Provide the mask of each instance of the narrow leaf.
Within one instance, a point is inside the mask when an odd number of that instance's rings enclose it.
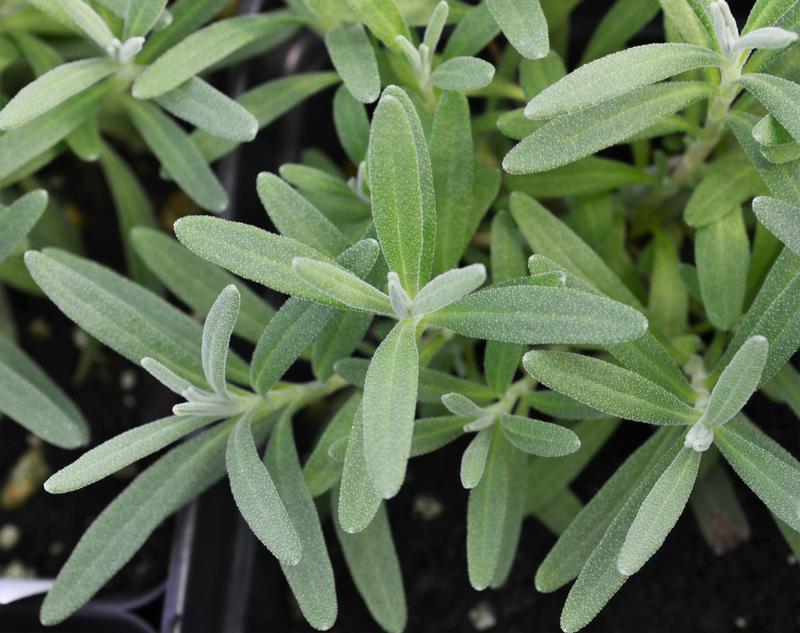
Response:
[[[116,69],[116,65],[112,60],[105,58],[91,58],[60,65],[28,84],[11,99],[0,112],[0,129],[7,130],[16,128],[39,116],[73,96],[82,92],[111,74]]]
[[[489,85],[494,77],[495,69],[489,62],[475,57],[453,57],[438,66],[431,75],[431,83],[438,88],[447,91],[466,92],[479,90]]]
[[[571,343],[607,344],[635,339],[643,335],[647,327],[647,320],[636,310],[600,296],[569,288],[552,287],[524,286],[492,287],[472,294],[426,317],[426,323],[448,328],[461,335],[477,338],[524,344]]]
[[[777,237],[790,249],[796,254],[800,254],[800,209],[775,198],[765,197],[758,197],[753,202],[753,209],[759,221],[773,234]]]
[[[135,127],[169,174],[196,203],[212,211],[222,211],[227,205],[227,195],[213,172],[211,171],[194,143],[178,125],[151,103],[137,101],[133,99],[125,99],[124,105]]]
[[[762,336],[753,336],[742,345],[725,368],[711,393],[702,418],[704,423],[710,428],[722,426],[737,414],[744,406],[758,387],[761,381],[761,375],[767,360],[769,347],[767,339]]]
[[[627,419],[656,424],[692,424],[700,415],[688,405],[666,390],[633,372],[599,359],[567,352],[533,351],[525,355],[523,363],[527,371],[538,380],[547,386],[607,414]]]
[[[283,565],[291,566],[300,563],[302,552],[301,543],[284,504],[267,469],[259,457],[251,430],[252,418],[251,414],[245,414],[240,417],[233,431],[229,434],[226,452],[226,467],[232,494],[238,508],[251,530],[262,543]]]
[[[575,452],[579,449],[581,444],[579,439],[573,431],[563,426],[521,416],[506,414],[501,414],[500,419],[501,427],[508,441],[518,448],[526,453],[543,457],[561,457]]]
[[[460,477],[462,485],[465,489],[471,490],[479,484],[483,474],[490,448],[492,444],[494,433],[494,427],[489,427],[478,432],[469,443],[462,457],[460,469]]]
[[[240,301],[240,295],[235,285],[231,284],[225,287],[209,310],[203,329],[201,349],[201,359],[206,381],[216,394],[225,397],[227,393],[225,374],[229,343],[239,311]]]
[[[693,82],[669,82],[636,89],[626,94],[588,109],[562,115],[553,120],[526,138],[510,151],[503,160],[503,168],[511,174],[520,174],[547,171],[567,164],[624,141],[644,130],[666,116],[683,109],[699,99],[712,96],[712,87],[708,84]]]
[[[418,354],[414,322],[400,321],[383,341],[374,354],[365,379],[363,407],[364,435],[364,454],[375,491],[383,498],[390,498],[398,492],[405,477],[406,463],[410,452],[418,385]]]
[[[645,499],[628,531],[617,562],[620,573],[629,576],[637,572],[661,546],[683,512],[695,482],[702,454],[689,448],[683,448],[659,478]]]
[[[53,494],[67,493],[80,489],[104,478],[156,452],[191,433],[210,424],[212,418],[189,416],[170,416],[131,429],[89,450],[72,463],[53,474],[44,484],[45,490]]]
[[[630,48],[584,65],[571,73],[533,98],[525,109],[525,114],[529,119],[548,118],[567,112],[572,112],[622,96],[638,89],[696,68],[721,65],[725,61],[718,53],[698,46],[687,44],[666,43],[645,45]]]
[[[364,453],[363,416],[363,410],[360,405],[354,415],[351,429],[349,433],[342,471],[337,514],[338,522],[346,533],[353,534],[359,533],[367,529],[382,505],[382,499],[375,491],[371,481]]]
[[[304,617],[311,626],[318,630],[328,630],[336,620],[337,612],[335,581],[318,514],[312,498],[305,484],[292,432],[291,419],[285,413],[278,423],[270,439],[264,461],[268,471],[272,477],[279,497],[283,500],[291,522],[295,529],[300,541],[302,556],[298,564],[290,566],[282,563],[281,567]]]
[[[89,427],[80,412],[58,385],[49,378],[26,354],[3,335],[0,335],[0,412],[10,417],[36,436],[47,442],[63,448],[74,448],[86,444],[89,438]]]
[[[254,139],[259,129],[258,122],[250,112],[202,79],[193,77],[172,90],[155,98],[156,103],[175,116],[215,136],[238,142],[245,142]]]
[[[329,31],[325,34],[325,44],[332,63],[341,77],[346,87],[357,100],[363,103],[371,103],[377,99],[380,94],[381,82],[374,50],[364,29],[361,24],[350,24],[340,26],[333,30]]]
[[[546,56],[550,49],[547,20],[538,0],[487,0],[486,4],[493,18],[513,47],[524,57],[530,59],[537,59]]]

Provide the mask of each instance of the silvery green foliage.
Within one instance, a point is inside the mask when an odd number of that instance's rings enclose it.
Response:
[[[186,400],[170,416],[131,430],[91,450],[46,482],[54,494],[78,489],[194,433],[144,471],[90,528],[44,604],[42,621],[59,622],[86,601],[132,554],[157,523],[226,474],[237,506],[253,532],[278,559],[306,620],[320,630],[333,626],[337,611],[333,572],[313,498],[325,496],[349,572],[375,621],[386,631],[402,631],[408,620],[401,570],[389,523],[411,461],[460,441],[460,473],[443,473],[468,496],[466,555],[468,583],[476,590],[502,587],[513,567],[525,517],[532,515],[559,538],[536,572],[536,589],[549,593],[573,581],[560,621],[563,631],[576,631],[589,624],[631,575],[656,556],[689,503],[704,535],[712,532],[711,512],[696,511],[707,499],[746,536],[748,526],[727,478],[735,473],[762,500],[792,544],[800,530],[800,465],[743,412],[756,390],[800,412],[800,380],[788,362],[800,345],[800,127],[800,88],[792,81],[798,23],[788,0],[757,0],[741,32],[724,0],[618,0],[598,27],[577,68],[568,68],[564,34],[578,3],[496,0],[473,4],[384,0],[304,0],[278,12],[220,20],[196,32],[213,2],[134,0],[108,25],[89,4],[71,0],[62,10],[39,0],[32,3],[86,34],[100,52],[94,59],[71,62],[18,94],[0,116],[9,125],[36,116],[0,137],[28,161],[62,141],[79,148],[84,114],[115,98],[172,179],[196,199],[223,200],[206,165],[310,94],[341,81],[333,98],[333,127],[350,163],[341,165],[315,149],[257,181],[256,188],[273,230],[196,214],[174,223],[177,241],[141,227],[130,238],[143,267],[205,321],[203,327],[152,292],[82,258],[52,250],[26,254],[27,269],[43,291],[88,333],[138,364]],[[279,79],[231,101],[197,75],[280,41],[298,25],[308,26],[323,39],[335,71]],[[636,421],[652,434],[589,499],[578,499],[569,486],[616,429],[622,435]],[[106,144],[98,154],[117,198],[142,217],[147,196]],[[321,431],[309,456],[298,455],[291,426],[323,411]],[[662,9],[668,42],[624,47]],[[257,345],[250,362],[228,350],[233,334]],[[268,306],[248,280],[288,297],[278,306]],[[293,383],[291,369],[304,362],[315,379]],[[0,180],[21,166],[0,152]],[[165,112],[201,128],[187,136]],[[612,158],[595,154],[616,144],[631,149]],[[34,135],[32,122],[46,127],[54,141]],[[42,52],[23,36],[20,49]],[[125,87],[109,96],[112,81]]]

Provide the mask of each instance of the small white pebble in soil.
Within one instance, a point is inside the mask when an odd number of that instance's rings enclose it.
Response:
[[[129,409],[133,409],[136,405],[136,398],[131,394],[125,394],[122,399],[122,403],[125,408]]]
[[[59,541],[54,541],[49,544],[48,549],[48,555],[55,557],[60,556],[64,551],[65,547],[63,542]]]
[[[787,557],[787,565],[791,566],[795,566],[798,564],[798,560],[796,556],[793,554],[789,554]]]
[[[468,617],[475,630],[480,631],[486,631],[496,626],[497,620],[495,613],[491,605],[485,601],[481,601],[472,608],[468,613]]]
[[[430,495],[420,494],[415,497],[413,504],[413,512],[424,521],[431,521],[438,517],[443,511],[443,506],[437,499]]]
[[[45,339],[49,338],[52,332],[51,326],[41,317],[36,317],[30,321],[28,328],[29,334],[35,338]]]
[[[736,628],[742,630],[746,628],[747,626],[747,620],[742,616],[737,616],[734,620],[734,624]]]
[[[124,391],[132,391],[135,387],[137,383],[137,375],[135,371],[131,369],[127,369],[120,372],[119,376],[119,380],[120,388]]]
[[[72,340],[74,344],[79,350],[83,350],[87,346],[88,342],[88,336],[85,331],[75,327],[72,331]]]
[[[18,543],[20,539],[20,531],[18,527],[12,523],[4,524],[0,530],[0,549],[7,551],[13,549]]]
[[[31,578],[36,576],[36,571],[32,568],[27,567],[19,560],[15,559],[8,564],[2,574],[9,578]]]

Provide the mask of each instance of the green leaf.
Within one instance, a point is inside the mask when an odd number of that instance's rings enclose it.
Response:
[[[441,404],[441,397],[447,394],[455,392],[470,398],[475,401],[486,402],[493,401],[497,395],[488,387],[480,383],[457,377],[447,373],[422,367],[419,372],[419,385],[418,398],[421,403],[430,404]],[[370,361],[358,358],[348,358],[338,361],[335,365],[335,372],[349,383],[363,388]]]
[[[226,452],[226,468],[232,493],[238,509],[252,531],[261,542],[283,565],[290,566],[296,565],[301,561],[302,550],[300,541],[284,504],[267,469],[259,457],[251,430],[252,416],[248,413],[240,417],[233,431],[229,434]]]
[[[510,207],[511,213],[520,231],[535,253],[548,257],[568,271],[591,284],[601,292],[611,298],[635,307],[640,307],[639,302],[619,278],[586,242],[564,223],[538,202],[523,193],[512,193]]]
[[[136,427],[118,435],[88,451],[72,463],[56,472],[45,482],[44,487],[49,493],[58,494],[75,491],[98,481],[143,458],[153,454],[181,438],[210,424],[213,420],[208,417],[184,416],[169,416],[164,418]]]
[[[659,12],[661,7],[658,0],[616,0],[597,25],[592,36],[583,53],[580,64],[581,66],[589,62],[624,48],[625,44],[647,25]]]
[[[800,264],[800,258],[788,250],[783,250],[764,281],[759,292],[748,311],[739,323],[734,336],[712,374],[712,379],[718,375],[745,341],[752,336],[761,335],[768,339],[770,348],[767,363],[762,374],[761,384],[771,379],[783,366],[800,345]]]
[[[580,440],[572,430],[559,425],[521,416],[506,414],[501,414],[499,419],[501,427],[508,441],[523,452],[544,457],[561,457],[576,452],[581,446]]]
[[[604,445],[619,425],[620,420],[607,418],[601,419],[591,419],[579,423],[571,427],[581,442],[580,448],[575,452],[565,457],[555,460],[547,458],[533,458],[528,462],[524,476],[525,482],[526,497],[524,501],[526,514],[537,514],[563,495],[573,480],[582,473],[586,466]]]
[[[19,198],[8,207],[0,207],[0,263],[10,255],[18,245],[30,232],[42,216],[47,206],[48,196],[44,190],[36,190]]]
[[[114,38],[113,33],[99,14],[90,6],[82,0],[62,0],[60,7],[74,23],[82,31],[102,49],[105,50],[111,43]]]
[[[63,448],[74,448],[86,444],[89,439],[89,428],[81,413],[60,388],[20,349],[4,336],[0,334],[0,412],[10,417],[36,436],[47,442]]]
[[[653,184],[653,177],[644,171],[626,163],[598,157],[589,157],[544,173],[521,175],[505,175],[504,184],[509,191],[518,191],[535,198],[554,198],[568,196],[597,194],[615,190],[628,185],[637,184]]]
[[[126,99],[124,105],[135,127],[169,174],[192,200],[204,208],[219,212],[227,206],[228,198],[224,189],[206,163],[198,148],[183,130],[157,107],[150,103]]]
[[[136,230],[152,231],[157,225],[155,211],[148,195],[134,172],[122,158],[109,145],[102,143],[99,162],[113,199],[120,233],[125,252],[125,258],[129,275],[135,281],[157,292],[162,289],[156,277],[162,272],[146,265],[142,254],[137,251],[134,236]],[[221,283],[209,302],[206,311],[218,292],[225,284]],[[187,267],[184,274],[190,277],[194,268]],[[200,259],[187,253],[195,261]],[[164,240],[173,244],[165,235]],[[178,247],[182,251],[187,252],[182,247]]]
[[[419,419],[415,421],[411,453],[412,457],[429,454],[450,443],[464,434],[463,427],[470,422],[471,418],[452,416],[442,416],[436,417]]]
[[[715,385],[705,409],[702,419],[706,426],[710,428],[722,426],[736,415],[744,406],[758,387],[761,381],[761,375],[767,360],[769,348],[767,339],[762,336],[753,336],[742,345],[725,368]]]
[[[790,204],[794,204],[800,196],[800,162],[796,161],[783,164],[774,164],[764,158],[760,150],[760,146],[753,137],[752,133],[758,120],[755,116],[739,112],[733,112],[728,117],[727,122],[750,160],[756,168],[773,196]]]
[[[469,105],[465,97],[455,92],[444,92],[439,99],[434,116],[430,144],[430,154],[436,203],[436,241],[434,257],[433,274],[439,274],[457,266],[463,252],[463,248],[469,238],[469,217],[464,211],[471,206],[474,183],[474,154]]]
[[[677,455],[659,478],[645,499],[628,531],[617,561],[617,568],[624,576],[630,576],[637,572],[661,546],[683,512],[696,480],[702,454],[690,448],[683,448]]]
[[[347,0],[348,6],[379,40],[388,48],[399,52],[399,47],[396,40],[397,36],[403,36],[409,40],[413,39],[407,25],[394,0]]]
[[[325,34],[325,44],[332,63],[343,80],[346,87],[357,100],[363,103],[373,103],[380,95],[381,84],[375,52],[364,28],[361,24],[350,24],[340,26]]]
[[[390,271],[397,273],[404,288],[413,296],[429,275],[424,255],[426,240],[433,241],[434,235],[428,228],[426,218],[426,203],[432,202],[433,181],[430,160],[419,120],[412,105],[403,103],[397,94],[403,91],[386,89],[374,113],[370,135],[368,158],[370,187],[373,217],[379,240]]]
[[[617,561],[627,533],[639,508],[657,480],[666,469],[681,447],[678,441],[659,451],[652,465],[635,484],[632,490],[628,492],[626,498],[584,566],[576,582],[571,589],[562,612],[561,625],[563,631],[571,633],[577,631],[590,622],[624,583],[627,578],[617,570]]]
[[[221,396],[227,396],[226,373],[226,364],[230,339],[239,312],[240,296],[235,285],[231,284],[223,288],[208,313],[203,327],[201,351],[201,360],[206,381],[215,393]]]
[[[751,423],[742,417],[738,417],[715,432],[715,443],[725,458],[740,477],[776,516],[795,530],[800,532],[800,463],[780,446]]]
[[[283,235],[305,243],[330,257],[335,257],[349,246],[349,242],[339,229],[334,225],[315,207],[279,177],[263,171],[257,177],[257,190],[260,199],[274,225]]]
[[[83,123],[92,114],[109,91],[111,87],[109,82],[103,82],[79,93],[32,121],[25,125],[0,135],[0,180],[4,180],[34,160],[44,155]]]
[[[800,209],[775,198],[765,197],[758,197],[753,202],[753,209],[759,221],[796,254],[800,254]]]
[[[638,489],[642,500],[648,492],[646,479],[651,479],[651,487],[659,474],[653,475],[660,461],[666,467],[682,445],[685,431],[679,428],[663,428],[656,432],[629,457],[605,483],[561,536],[540,565],[536,573],[535,583],[538,591],[548,593],[554,591],[577,577],[607,533],[609,527]],[[612,563],[614,572],[618,573],[615,558]],[[621,546],[626,532],[622,532],[619,545]],[[632,508],[634,514],[638,509],[638,504]],[[629,512],[631,522],[635,517]]]
[[[136,0],[129,1],[125,18],[125,33],[126,37],[139,36],[147,35],[156,25],[166,7],[167,0]]]
[[[337,608],[334,576],[318,515],[314,502],[305,484],[293,436],[290,416],[284,414],[273,432],[268,445],[264,462],[275,484],[279,497],[283,500],[291,522],[296,531],[300,541],[302,556],[298,564],[289,566],[282,563],[281,567],[306,621],[315,629],[328,630],[336,620]]]
[[[709,14],[705,6],[704,0],[659,0],[664,14],[665,20],[677,32],[681,39],[688,43],[709,48],[719,48]]]
[[[411,446],[418,385],[418,353],[416,341],[416,326],[414,322],[400,321],[382,342],[374,354],[365,378],[363,407],[364,439],[364,454],[371,480],[376,492],[383,498],[390,498],[398,492],[403,482]]]
[[[608,419],[606,414],[575,400],[556,391],[542,390],[536,390],[523,397],[525,403],[540,412],[559,420],[585,420]]]
[[[463,298],[481,286],[486,278],[486,268],[481,264],[473,264],[462,268],[449,270],[439,275],[426,284],[418,293],[412,304],[412,310],[414,314],[419,315],[434,313]]]
[[[538,0],[487,0],[486,4],[493,18],[513,47],[524,57],[528,59],[538,59],[547,55],[550,49],[547,20]]]
[[[251,225],[204,216],[190,216],[178,220],[173,227],[179,240],[193,252],[211,262],[219,265],[242,277],[262,284],[277,291],[324,303],[331,303],[330,299],[299,277],[291,264],[294,257],[305,257],[317,260],[326,260],[325,255],[298,241],[259,229]]]
[[[688,44],[665,43],[644,45],[630,48],[584,65],[571,73],[533,98],[525,109],[526,116],[531,119],[547,118],[593,106],[622,96],[644,87],[696,68],[721,65],[725,62],[721,55],[705,48]],[[636,99],[627,105],[636,104]]]
[[[511,174],[531,173],[550,170],[567,164],[624,141],[646,129],[664,117],[683,109],[695,101],[712,96],[714,88],[708,84],[696,82],[670,82],[638,88],[624,95],[587,109],[565,114],[551,121],[521,142],[508,153],[503,161],[503,168]]]
[[[360,408],[361,394],[357,392],[348,397],[333,417],[325,426],[303,468],[304,480],[312,496],[317,497],[325,493],[338,483],[342,475],[342,465],[333,460],[329,455],[330,448],[339,441],[346,440],[350,433],[356,412]]]
[[[352,354],[362,341],[372,321],[372,315],[354,311],[336,313],[315,339],[312,351],[312,369],[316,377],[321,380],[325,380],[334,374],[334,365],[340,360],[346,358]]]
[[[511,452],[515,450],[505,438],[497,426],[486,430],[491,434],[491,446],[484,470],[478,485],[470,491],[467,514],[467,561],[470,584],[477,590],[482,590],[490,586],[500,562],[505,521],[511,489],[509,470]]]
[[[500,30],[490,12],[487,3],[481,3],[475,6],[470,7],[468,11],[458,23],[450,35],[444,50],[444,57],[448,58],[461,55],[474,55],[482,50],[499,35]]]
[[[491,64],[480,58],[461,56],[451,58],[444,62],[435,69],[431,75],[431,83],[438,88],[447,91],[466,92],[479,90],[489,85],[494,77],[495,69]]]
[[[265,395],[314,340],[317,335],[334,319],[335,311],[329,307],[295,297],[286,301],[276,315],[269,322],[259,338],[254,352],[251,366],[250,381],[257,393]],[[339,263],[361,276],[366,275],[372,265],[377,249],[362,248],[370,242],[360,242],[349,249],[336,259]]]
[[[697,395],[688,382],[687,378],[671,354],[653,333],[649,332],[646,335],[634,341],[617,345],[607,346],[607,351],[623,366],[659,385],[691,403]]]
[[[143,71],[133,83],[132,94],[137,99],[151,99],[173,90],[186,81],[249,44],[258,41],[262,43],[274,41],[278,42],[290,36],[293,31],[293,20],[286,12],[277,12],[239,16],[216,22],[187,36],[160,56]]]
[[[694,409],[660,386],[633,372],[600,359],[567,352],[543,351],[532,351],[523,356],[523,365],[530,374],[546,386],[607,414],[627,419],[656,424],[671,424],[682,425],[694,423],[700,415]]]
[[[85,603],[121,568],[127,563],[161,522],[224,476],[224,461],[225,443],[233,421],[223,423],[171,450],[146,469],[113,500],[91,524],[59,573],[54,585],[44,600],[40,614],[41,621],[48,626],[64,620]],[[265,437],[265,423],[261,422],[256,433],[262,442]]]
[[[238,142],[253,141],[260,127],[255,117],[243,107],[203,80],[194,76],[168,92],[162,94],[154,99],[160,106],[175,116],[215,136]]]
[[[471,490],[479,484],[484,472],[489,452],[493,441],[494,433],[494,428],[491,426],[478,432],[469,443],[462,456],[460,471],[460,477],[462,485],[465,489]]]
[[[348,438],[342,471],[337,514],[338,523],[346,533],[355,534],[363,531],[368,528],[382,504],[382,499],[376,492],[371,481],[364,452],[363,415],[363,405],[356,410]]]
[[[662,230],[656,230],[652,244],[653,252],[653,267],[648,305],[648,312],[655,327],[661,332],[668,336],[678,336],[686,331],[689,303],[689,295],[678,269],[680,261],[678,244]]]
[[[347,88],[342,86],[335,93],[333,103],[333,119],[338,139],[348,157],[354,165],[358,165],[366,159],[369,139],[369,120],[364,107],[359,101],[355,99]]]
[[[132,231],[131,240],[138,254],[149,268],[172,293],[193,310],[203,315],[207,314],[212,304],[223,288],[231,284],[236,286],[241,296],[241,310],[233,332],[252,342],[256,342],[275,311],[246,284],[214,265],[195,255],[175,240],[162,232],[154,229],[139,227]]]
[[[312,73],[302,73],[266,82],[246,92],[237,99],[238,103],[255,117],[260,128],[266,127],[300,103],[320,91],[338,82],[340,77],[334,72],[316,72]],[[214,136],[202,130],[196,130],[190,135],[207,162],[212,162],[227,154],[238,146],[238,142],[224,139]]]
[[[19,91],[0,112],[0,129],[7,130],[17,128],[45,113],[73,96],[82,92],[108,76],[116,69],[116,63],[107,58],[90,58],[61,65],[42,75]]]
[[[796,141],[800,141],[800,105],[797,104],[800,97],[800,86],[794,82],[772,75],[750,73],[739,78],[738,83],[750,92],[791,135]]]
[[[743,35],[757,29],[770,26],[774,24],[795,5],[796,0],[756,0],[751,9],[745,26],[742,30]]]
[[[29,251],[25,256],[25,262],[34,280],[57,306],[71,319],[97,339],[138,365],[143,358],[151,357],[195,384],[205,384],[200,359],[200,346],[202,330],[198,323],[173,307],[161,298],[110,270],[84,259],[61,251],[49,249],[43,253]],[[247,367],[238,357],[230,356],[228,369],[229,377],[243,384],[247,382]]]
[[[738,154],[733,154],[714,161],[693,192],[684,210],[684,222],[695,228],[701,228],[716,221],[736,209],[755,195],[765,193],[763,181],[750,162],[745,160]]]
[[[716,329],[725,331],[733,326],[741,314],[745,296],[750,254],[749,243],[741,209],[737,208],[710,224],[698,230],[695,237],[695,258],[701,294],[708,318]]]
[[[491,287],[472,294],[426,317],[426,324],[449,328],[462,336],[524,344],[573,343],[606,344],[631,340],[644,335],[648,322],[638,311],[606,298],[579,290],[557,287],[523,286]]]
[[[292,266],[300,277],[336,302],[354,309],[390,316],[394,313],[388,296],[363,280],[337,265],[302,257],[298,257],[293,260]]]
[[[690,499],[690,505],[704,539],[715,555],[721,555],[731,551],[750,539],[750,528],[748,521],[729,476],[729,471],[718,458],[713,465],[708,468],[703,464]],[[707,460],[707,464],[712,460]]]
[[[407,610],[401,570],[391,531],[385,506],[382,503],[377,513],[366,529],[356,534],[351,534],[344,531],[336,520],[333,521],[349,572],[372,617],[387,633],[400,633],[405,629],[407,621]],[[331,495],[332,513],[337,505],[337,495]]]
[[[166,27],[150,33],[143,49],[137,56],[136,61],[141,64],[148,64],[159,57],[166,51],[199,28],[225,8],[228,0],[206,0],[202,3],[195,0],[178,0],[169,6],[169,11],[172,16],[172,22]]]

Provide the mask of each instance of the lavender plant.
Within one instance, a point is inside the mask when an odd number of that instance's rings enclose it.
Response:
[[[756,390],[799,411],[800,378],[789,361],[800,345],[797,201],[797,33],[800,5],[786,0],[757,0],[741,32],[724,0],[617,1],[591,39],[578,69],[566,73],[564,35],[576,2],[487,0],[477,5],[380,0],[293,1],[284,15],[319,32],[343,84],[333,98],[333,122],[351,171],[318,152],[257,179],[256,188],[275,232],[210,216],[187,216],[173,226],[179,242],[150,228],[137,228],[130,237],[139,257],[175,296],[206,319],[203,326],[145,288],[83,258],[53,250],[25,254],[30,273],[52,302],[89,333],[143,368],[184,400],[169,417],[138,427],[91,450],[45,483],[53,494],[76,490],[187,437],[146,468],[88,529],[41,608],[43,623],[59,623],[93,595],[132,555],[161,521],[226,475],[237,506],[255,535],[277,559],[307,621],[321,631],[333,626],[337,614],[335,580],[314,498],[326,496],[346,564],[371,613],[383,630],[402,631],[407,621],[403,579],[390,528],[391,499],[403,489],[409,459],[439,450],[465,436],[460,472],[448,474],[469,492],[466,552],[469,582],[477,590],[501,586],[509,577],[525,517],[532,515],[560,536],[536,573],[536,589],[547,593],[574,581],[561,617],[563,631],[583,629],[663,544],[688,503],[712,549],[724,549],[710,528],[709,503],[739,539],[747,538],[746,522],[729,479],[731,470],[761,499],[796,552],[800,527],[800,462],[769,436],[771,420],[752,422],[742,411]],[[569,486],[614,431],[635,421],[659,426],[584,506]],[[134,96],[149,97],[189,80],[199,69],[152,65],[133,82]],[[301,462],[292,431],[322,401],[331,413],[310,454]],[[661,9],[668,43],[624,46]],[[288,296],[276,312],[239,277]],[[233,333],[256,344],[249,363],[228,349]],[[313,381],[292,383],[286,373],[297,363],[310,364]],[[502,32],[509,45],[489,56],[476,57]],[[629,146],[632,160],[622,151],[596,156],[611,146]]]

